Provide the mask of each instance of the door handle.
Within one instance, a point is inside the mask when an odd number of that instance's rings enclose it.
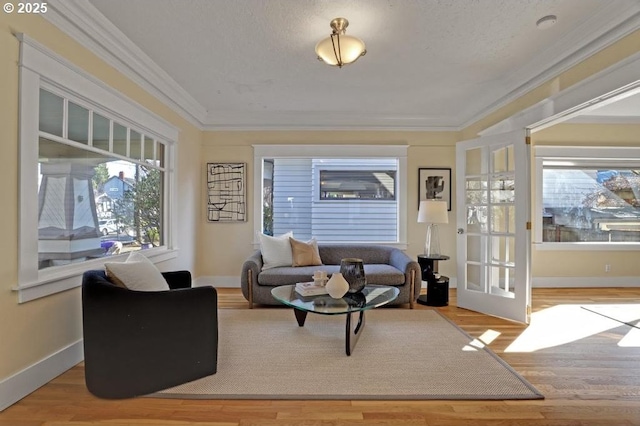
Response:
[[[457,230],[457,234],[464,234],[464,232],[465,232],[463,228],[458,228]]]

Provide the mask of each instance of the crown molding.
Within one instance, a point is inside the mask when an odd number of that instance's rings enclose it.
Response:
[[[460,131],[459,127],[453,124],[458,117],[444,116],[434,116],[430,117],[401,115],[397,116],[386,114],[370,114],[353,112],[349,113],[340,113],[325,111],[318,113],[310,113],[302,111],[290,111],[278,112],[268,111],[242,114],[226,111],[210,111],[203,130],[217,131],[244,130],[248,131],[291,130],[334,130],[411,131]]]
[[[213,125],[205,125],[200,129],[206,131],[386,131],[409,132],[456,132],[462,129],[455,127],[417,126],[413,127],[405,126],[383,126],[378,123],[374,124],[342,125],[336,125],[335,123],[306,125],[294,125],[290,124],[282,125],[267,125],[259,123],[248,125],[227,125],[223,126]]]
[[[604,26],[610,25],[610,29],[603,34],[567,56],[560,57],[562,50],[568,48],[573,41],[575,45],[578,30],[554,45],[554,49],[549,49],[541,56],[535,61],[541,63],[555,63],[550,67],[539,66],[533,67],[530,62],[513,75],[533,75],[528,80],[514,88],[508,93],[465,121],[460,127],[467,128],[487,116],[521,97],[542,84],[553,79],[594,54],[616,42],[640,28],[640,2],[629,7],[622,10],[610,8],[609,5],[604,5],[600,12],[585,23],[580,29],[595,25]]]
[[[566,121],[563,123],[572,124],[640,124],[640,116],[618,116],[596,115],[580,115]]]
[[[48,13],[40,15],[50,22],[100,58],[167,105],[197,127],[202,127],[207,114],[206,109],[191,96],[160,67],[108,20],[89,1],[79,0],[50,0]]]
[[[466,119],[460,116],[453,117],[432,116],[428,117],[355,114],[336,114],[332,112],[313,114],[296,112],[263,113],[236,113],[228,111],[208,111],[93,6],[90,2],[82,0],[49,0],[49,12],[42,16],[147,91],[156,97],[201,130],[220,131],[240,130],[253,131],[280,130],[350,130],[399,131],[460,131],[510,103],[632,32],[640,28],[640,4],[636,3],[622,9],[603,5],[599,12],[577,29],[552,46],[532,63],[528,63],[513,75],[529,77],[523,84],[511,77],[506,82],[514,86],[508,93]],[[562,54],[580,41],[586,30],[594,26],[609,28],[605,33],[569,55]],[[552,67],[544,67],[549,63],[554,63]]]
[[[201,130],[218,131],[244,130],[249,131],[284,130],[364,130],[397,131],[459,131],[460,127],[441,124],[459,121],[458,117],[405,117],[372,116],[364,114],[338,115],[332,112],[317,114],[309,114],[294,112],[254,113],[235,113],[227,111],[208,111],[105,17],[89,2],[81,0],[51,0],[49,11],[44,17],[64,32],[147,91],[162,101]]]
[[[100,108],[113,118],[120,119],[124,123],[134,124],[139,130],[169,142],[178,141],[179,128],[97,78],[75,64],[24,33],[17,33],[13,35],[21,42],[20,65],[47,79],[47,81],[62,84],[67,92],[73,93],[76,97],[89,105],[93,105],[99,100]]]

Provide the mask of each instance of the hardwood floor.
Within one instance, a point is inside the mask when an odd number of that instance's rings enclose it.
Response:
[[[628,324],[605,322],[600,315],[585,312],[580,305],[589,304],[640,303],[640,288],[615,288],[607,289],[533,289],[533,320],[530,327],[468,311],[455,307],[455,290],[451,294],[451,306],[436,308],[473,336],[485,341],[493,351],[505,360],[543,393],[547,399],[527,401],[347,401],[219,400],[185,400],[142,398],[112,401],[95,398],[85,389],[82,363],[73,368],[0,414],[0,426],[136,426],[163,425],[168,426],[303,425],[307,426],[376,425],[543,425],[547,426],[586,425],[640,425],[640,330]],[[247,304],[237,289],[219,289],[219,308],[224,309],[246,308]],[[487,330],[500,334],[488,344]],[[637,325],[640,320],[640,309],[632,322]],[[432,309],[417,304],[417,309]],[[528,349],[514,350],[515,346]]]

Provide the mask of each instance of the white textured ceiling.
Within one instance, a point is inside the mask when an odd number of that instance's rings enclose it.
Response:
[[[459,128],[477,119],[549,76],[572,64],[571,60],[630,19],[637,21],[640,9],[638,0],[322,0],[89,0],[99,11],[206,110],[205,127],[216,128]],[[315,44],[330,33],[329,21],[336,17],[346,17],[350,23],[346,33],[362,38],[367,47],[367,54],[355,63],[341,69],[328,66],[318,61],[314,53]],[[535,21],[548,14],[558,15],[557,25],[545,30],[536,29]]]

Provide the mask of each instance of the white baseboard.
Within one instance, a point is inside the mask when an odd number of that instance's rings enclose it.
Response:
[[[0,411],[2,411],[47,383],[53,379],[79,363],[84,359],[83,346],[83,341],[80,340],[72,344],[45,358],[17,373],[1,381],[0,382]]]
[[[628,277],[532,277],[532,288],[569,288],[592,287],[640,287],[640,277],[634,276]]]
[[[211,286],[219,288],[240,288],[240,283],[241,279],[240,276],[202,276],[194,279],[193,284],[194,287],[203,286]]]

